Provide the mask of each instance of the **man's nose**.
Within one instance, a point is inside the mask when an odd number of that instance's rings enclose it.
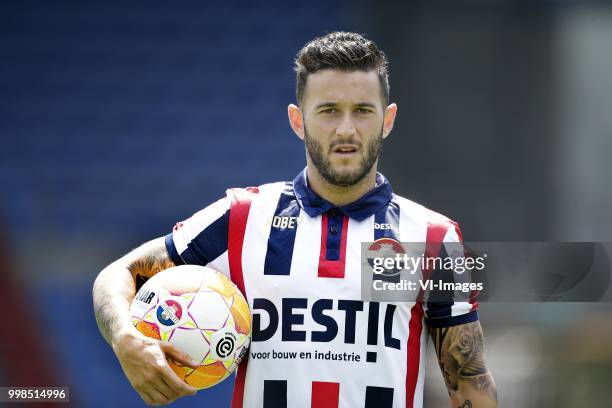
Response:
[[[357,132],[354,125],[353,120],[350,114],[343,115],[339,124],[336,130],[337,135],[343,137],[348,137],[352,136]]]

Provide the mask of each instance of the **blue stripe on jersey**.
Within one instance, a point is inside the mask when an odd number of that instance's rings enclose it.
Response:
[[[392,388],[372,386],[366,386],[365,408],[389,408],[393,406],[393,397],[394,389]]]
[[[263,408],[287,408],[287,380],[264,380],[263,393]]]
[[[439,318],[426,318],[427,323],[429,327],[437,328],[448,327],[474,322],[479,320],[479,318],[477,310],[473,310],[467,313],[455,316],[450,316]]]
[[[335,208],[331,208],[327,213],[327,231],[323,231],[327,238],[326,243],[326,249],[325,260],[332,261],[336,261],[340,259],[340,249],[342,236],[343,232],[342,228],[344,214]]]
[[[264,275],[289,275],[290,271],[297,228],[297,219],[300,213],[300,207],[298,202],[294,195],[292,185],[288,184],[280,195],[274,215],[271,222],[264,267]]]
[[[165,236],[165,243],[167,251],[171,259],[175,265],[180,266],[178,265],[183,265],[184,263],[183,259],[179,255],[173,240],[173,234],[171,233]]]
[[[398,203],[391,200],[388,204],[376,212],[374,216],[374,241],[383,238],[391,238],[399,241],[399,227],[400,209]],[[400,283],[401,278],[400,273],[392,276],[382,275],[375,275],[373,279],[388,282]]]
[[[390,201],[387,205],[383,207],[375,213],[375,221],[374,240],[382,238],[392,238],[399,241],[399,218],[400,212],[399,205],[393,201]],[[375,226],[378,225],[378,228]]]
[[[180,254],[180,258],[187,264],[205,265],[214,260],[225,252],[228,248],[229,210],[209,225],[203,230],[188,244],[186,249]]]

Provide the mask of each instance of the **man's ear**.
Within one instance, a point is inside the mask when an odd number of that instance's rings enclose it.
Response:
[[[393,127],[397,112],[398,106],[394,103],[393,103],[386,107],[384,114],[383,123],[383,139],[387,137],[391,131]]]
[[[288,116],[290,125],[293,130],[298,137],[302,140],[304,140],[304,126],[302,110],[297,106],[291,103],[288,107]]]

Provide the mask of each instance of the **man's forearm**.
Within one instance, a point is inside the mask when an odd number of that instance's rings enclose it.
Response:
[[[135,295],[136,286],[135,282],[138,277],[145,280],[162,270],[175,266],[167,252],[163,237],[147,242],[105,268],[98,276],[93,287],[93,299],[95,316],[100,332],[107,342],[112,346],[114,335],[132,327],[129,314],[130,303]]]
[[[148,405],[165,405],[181,397],[194,394],[198,391],[184,382],[170,367],[167,357],[186,367],[195,368],[199,365],[172,344],[147,337],[139,332],[132,324],[129,308],[135,294],[137,283],[144,281],[160,271],[175,266],[168,254],[163,237],[148,242],[135,249],[100,272],[93,286],[93,301],[96,320],[102,335],[111,346],[130,384]]]
[[[447,328],[430,328],[430,333],[436,349],[440,366],[449,394],[453,408],[480,408],[497,407],[497,395],[496,386],[492,376],[485,365],[483,336],[479,321]]]
[[[129,270],[117,262],[106,267],[98,276],[93,287],[93,300],[95,316],[100,332],[106,341],[112,346],[113,335],[130,326],[130,320],[128,312],[131,300],[135,292],[135,283]]]
[[[492,408],[497,407],[497,396],[496,385],[490,372],[476,375],[467,375],[459,378],[460,385],[457,391],[451,395],[451,406],[454,408]]]

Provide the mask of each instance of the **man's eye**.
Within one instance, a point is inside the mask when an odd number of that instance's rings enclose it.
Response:
[[[327,113],[332,114],[337,112],[338,111],[334,108],[327,108],[320,111],[323,113]]]
[[[356,112],[362,114],[370,113],[371,111],[369,109],[365,108],[358,108],[357,107]]]

